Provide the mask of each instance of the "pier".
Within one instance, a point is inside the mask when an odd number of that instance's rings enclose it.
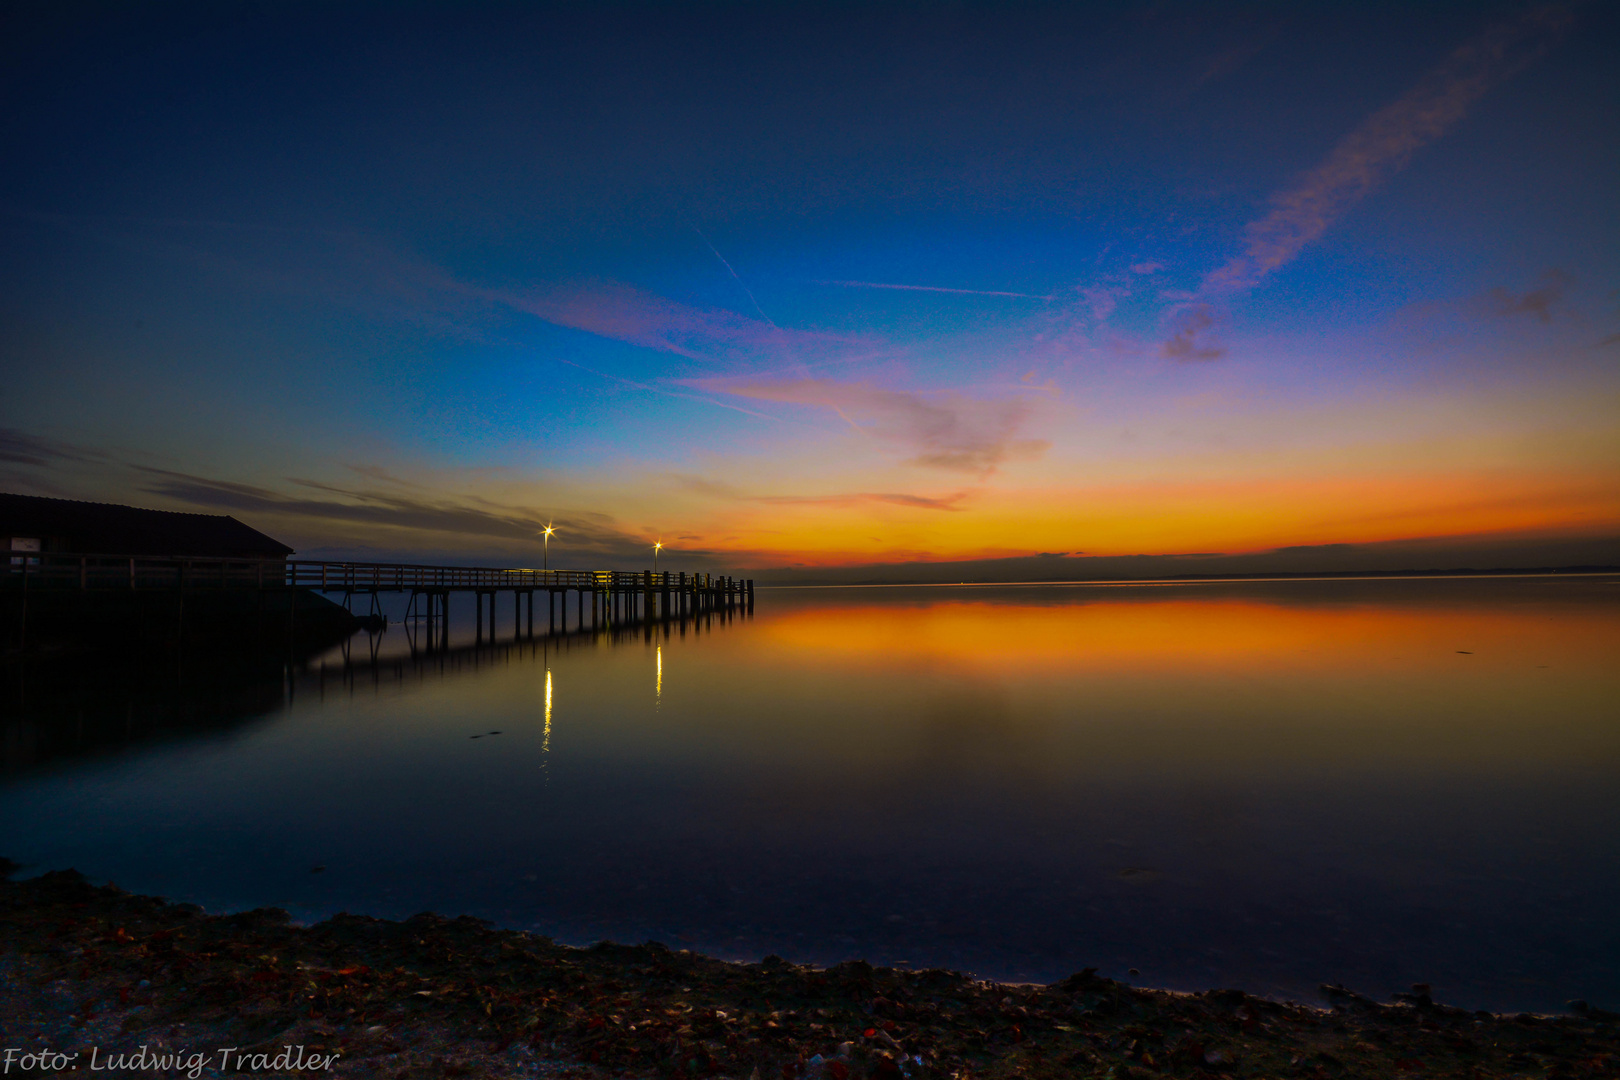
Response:
[[[587,596],[592,628],[693,616],[719,609],[753,605],[754,581],[706,573],[601,570],[593,571],[430,566],[403,564],[290,561],[286,565],[286,586],[345,596],[345,606],[351,608],[355,596],[377,597],[381,593],[408,593],[411,598],[406,619],[447,619],[449,594],[456,592],[475,594],[479,637],[487,624],[493,632],[495,595],[512,592],[517,629],[530,635],[534,633],[536,596],[544,593],[549,606],[544,622],[548,631],[568,630],[568,597],[574,595],[576,629],[585,627]]]

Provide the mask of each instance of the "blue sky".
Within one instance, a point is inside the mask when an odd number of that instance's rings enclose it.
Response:
[[[625,559],[659,538],[703,564],[779,566],[1012,557],[1044,551],[1249,553],[1309,544],[1611,543],[1620,533],[1616,373],[1620,75],[1611,64],[1620,18],[1603,4],[1270,5],[64,5],[8,9],[1,187],[0,485],[8,490],[233,513],[311,553],[525,560],[536,524],[556,520],[581,561]]]

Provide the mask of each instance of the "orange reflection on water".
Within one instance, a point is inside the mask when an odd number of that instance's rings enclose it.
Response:
[[[794,706],[826,693],[815,723],[828,738],[846,737],[857,726],[864,755],[903,754],[906,739],[970,748],[975,765],[1016,756],[1029,775],[1117,765],[1206,774],[1218,766],[1256,774],[1276,768],[1415,765],[1501,769],[1620,765],[1620,729],[1614,704],[1620,697],[1620,586],[1579,583],[1579,602],[1549,601],[1541,586],[1492,586],[1482,595],[1403,582],[1386,589],[1345,583],[1313,592],[1310,585],[1243,586],[1243,596],[1195,586],[1032,590],[1028,600],[1004,589],[993,596],[941,590],[938,598],[825,600],[771,611],[739,645],[784,697],[775,724]],[[837,690],[818,691],[817,677]]]
[[[1465,656],[1527,664],[1557,663],[1562,668],[1595,666],[1620,653],[1620,620],[1613,606],[1583,606],[1540,617],[1516,608],[1497,609],[1476,605],[1305,604],[1181,594],[1163,597],[1099,589],[1095,596],[1066,603],[1026,603],[949,598],[912,604],[861,603],[808,607],[772,616],[761,628],[761,641],[808,662],[888,666],[896,663],[1029,674],[1082,672],[1088,670],[1194,672],[1329,666],[1363,671],[1404,669]]]

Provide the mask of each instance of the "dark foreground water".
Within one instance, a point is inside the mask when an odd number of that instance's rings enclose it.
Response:
[[[946,966],[1001,979],[1050,981],[1085,966],[1141,984],[1193,989],[1226,986],[1303,999],[1328,980],[1383,997],[1422,980],[1450,1003],[1497,1009],[1559,1009],[1570,997],[1620,1007],[1620,579],[1557,578],[759,592],[755,616],[604,640],[534,641],[413,661],[399,627],[282,680],[222,689],[193,663],[128,683],[88,667],[71,693],[41,673],[8,685],[0,851],[36,872],[73,865],[95,879],[227,910],[274,904],[307,921],[344,909],[398,918],[423,910],[469,913],[571,942],[655,939],[725,957]]]

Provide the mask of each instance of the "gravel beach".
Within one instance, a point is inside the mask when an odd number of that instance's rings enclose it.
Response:
[[[1620,1077],[1620,1017],[1575,1001],[1564,1016],[1500,1015],[1453,1009],[1432,1001],[1424,986],[1383,1004],[1341,988],[1323,987],[1329,1008],[1263,1000],[1233,989],[1186,994],[1131,987],[1085,971],[1049,986],[998,984],[943,970],[901,971],[852,962],[821,970],[769,957],[757,964],[731,964],[654,943],[573,948],[473,920],[426,914],[397,922],[346,914],[303,928],[275,908],[225,916],[88,882],[73,871],[0,883],[0,1045],[14,1071],[51,1066],[117,1075],[735,1077],[739,1080],[926,1080],[974,1077]]]

